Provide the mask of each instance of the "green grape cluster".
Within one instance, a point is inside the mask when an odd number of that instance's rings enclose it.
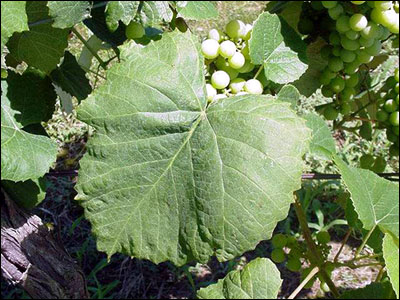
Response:
[[[312,36],[320,36],[326,40],[328,44],[321,50],[321,56],[327,63],[327,67],[321,72],[320,81],[322,87],[321,92],[326,97],[334,99],[330,105],[325,106],[322,112],[327,120],[336,120],[341,115],[346,116],[352,113],[354,109],[354,99],[360,91],[360,80],[359,71],[361,66],[369,63],[381,52],[383,44],[391,35],[396,35],[398,40],[399,26],[398,1],[312,1],[304,4],[303,11],[298,27],[300,33]]]
[[[306,246],[298,242],[296,238],[287,235],[281,234],[277,234],[273,237],[271,242],[274,248],[271,254],[271,258],[274,262],[278,263],[282,263],[286,261],[286,265],[287,269],[293,272],[297,272],[301,270],[302,264],[301,260],[306,258],[305,255]],[[288,254],[285,253],[284,248],[288,248]]]
[[[390,154],[393,156],[399,156],[399,69],[397,68],[395,72],[394,76],[388,78],[384,86],[383,91],[380,95],[381,96],[378,102],[378,110],[376,114],[376,119],[378,123],[379,128],[385,129],[386,133],[388,139],[392,144],[390,148]]]
[[[201,43],[201,52],[205,58],[206,70],[206,85],[207,99],[209,102],[235,95],[254,94],[262,94],[270,83],[267,81],[263,72],[257,74],[258,67],[251,63],[248,42],[251,36],[252,28],[252,24],[246,24],[239,20],[232,20],[226,26],[224,32],[214,29],[210,30],[207,38]],[[254,78],[256,74],[258,78]]]

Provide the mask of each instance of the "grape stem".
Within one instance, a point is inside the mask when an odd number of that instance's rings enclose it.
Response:
[[[264,65],[261,65],[259,69],[255,75],[253,79],[256,79],[260,74],[263,70],[264,69]]]
[[[315,275],[319,272],[319,268],[317,267],[316,267],[312,269],[312,270],[307,276],[293,292],[288,298],[289,299],[295,299],[295,298],[299,293],[307,284],[310,280],[312,280]]]
[[[71,31],[75,34],[80,41],[84,44],[91,53],[98,61],[101,67],[105,70],[107,69],[107,65],[100,57],[97,52],[93,49],[82,35],[77,31],[75,27],[72,27]]]
[[[352,228],[349,228],[349,229],[346,234],[342,242],[341,246],[336,255],[334,259],[334,263],[336,263],[338,260],[342,251],[343,251],[345,245],[350,237],[352,232]]]
[[[374,225],[369,231],[363,240],[362,244],[360,246],[357,250],[354,256],[354,259],[356,259],[359,255],[366,245],[372,234],[376,228],[376,225]]]
[[[309,250],[310,250],[311,254],[309,258],[310,262],[315,265],[319,268],[319,273],[324,281],[326,282],[336,299],[339,297],[339,293],[335,285],[328,274],[325,269],[325,263],[324,259],[318,249],[312,237],[311,231],[309,227],[306,215],[304,211],[296,193],[294,193],[295,203],[294,201],[294,206],[303,234],[305,240]]]

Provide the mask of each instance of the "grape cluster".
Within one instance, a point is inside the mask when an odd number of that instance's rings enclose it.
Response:
[[[201,43],[201,51],[206,60],[207,75],[206,76],[207,82],[206,86],[207,98],[209,102],[234,95],[253,94],[262,94],[265,88],[268,84],[263,72],[256,74],[258,78],[254,78],[256,70],[256,66],[251,63],[250,59],[248,42],[251,36],[252,28],[252,24],[246,24],[239,20],[233,20],[227,24],[224,32],[214,29],[210,30],[208,34],[208,38]]]
[[[323,31],[319,33],[329,43],[321,51],[321,57],[327,61],[327,66],[323,71],[320,78],[322,94],[326,97],[335,99],[332,104],[325,107],[322,112],[327,120],[336,120],[340,114],[345,116],[351,114],[353,109],[352,101],[359,92],[360,84],[359,70],[361,65],[370,63],[374,57],[380,54],[383,42],[392,34],[398,35],[399,29],[398,1],[311,1],[303,11],[302,17],[298,25],[299,32],[314,35],[316,30]],[[319,22],[317,27],[314,22]]]

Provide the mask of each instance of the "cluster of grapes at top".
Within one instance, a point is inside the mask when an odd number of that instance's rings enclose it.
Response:
[[[309,257],[311,254],[305,242],[300,242],[293,236],[282,234],[275,234],[272,239],[271,242],[274,249],[271,254],[271,259],[276,263],[284,263],[286,260],[286,267],[293,272],[301,272],[301,276],[304,280],[306,277],[315,266],[312,266],[302,269],[302,261],[310,262]],[[319,231],[314,237],[320,253],[325,259],[328,257],[331,247],[327,244],[330,242],[331,238],[330,234],[326,231]],[[308,282],[305,288],[309,288],[313,285],[315,278]],[[328,289],[325,282],[320,278],[322,288]],[[333,270],[328,268],[329,275]]]
[[[252,24],[246,24],[239,20],[233,20],[227,24],[224,33],[216,29],[209,30],[208,38],[203,41],[201,45],[201,51],[205,59],[207,85],[206,83],[207,96],[208,102],[228,97],[232,95],[255,94],[262,94],[265,88],[268,84],[263,72],[256,74],[257,80],[254,76],[256,66],[252,64],[250,59],[248,42],[251,36],[252,28]]]

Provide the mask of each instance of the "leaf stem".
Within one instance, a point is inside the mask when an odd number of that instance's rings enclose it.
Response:
[[[316,267],[312,269],[312,270],[307,276],[293,292],[288,298],[289,299],[295,299],[295,298],[298,294],[315,275],[319,272],[319,268],[317,267]]]
[[[98,61],[99,62],[101,67],[105,70],[107,69],[107,64],[102,60],[98,54],[89,44],[81,34],[77,31],[75,27],[72,27],[71,31],[76,35],[78,39],[82,42],[91,53]]]
[[[356,259],[359,255],[366,245],[369,239],[376,228],[376,225],[374,225],[367,234],[363,240],[362,244],[360,246],[357,250],[355,254],[354,259]]]
[[[335,264],[338,260],[340,255],[343,250],[345,245],[350,237],[352,230],[352,228],[350,228],[347,232],[342,242],[341,246],[336,255],[334,259],[334,262]]]
[[[264,69],[264,65],[261,65],[259,69],[255,75],[253,79],[256,79],[260,74],[263,70]]]

